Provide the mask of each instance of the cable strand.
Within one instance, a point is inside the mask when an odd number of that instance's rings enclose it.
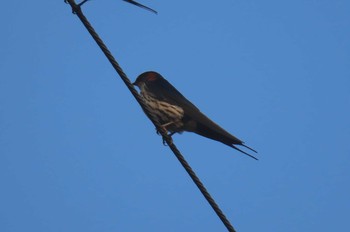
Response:
[[[229,221],[216,203],[200,180],[187,162],[184,157],[177,148],[173,142],[171,137],[163,130],[161,125],[157,121],[155,116],[149,108],[145,103],[142,97],[138,93],[120,66],[106,46],[82,12],[81,8],[79,4],[77,5],[74,0],[65,0],[72,8],[73,13],[77,15],[83,24],[107,58],[121,78],[129,90],[141,107],[145,113],[150,119],[155,126],[162,137],[191,178],[215,212],[220,219],[223,223],[229,232],[235,232],[235,230]]]

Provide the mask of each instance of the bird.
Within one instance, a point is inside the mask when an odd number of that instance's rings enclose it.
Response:
[[[154,71],[146,71],[138,76],[133,84],[140,89],[140,95],[149,109],[154,118],[161,126],[171,136],[176,133],[181,133],[185,131],[194,133],[222,143],[237,150],[242,153],[252,158],[257,160],[256,157],[240,149],[236,145],[242,146],[256,153],[257,151],[245,145],[243,141],[232,135],[210,119],[205,115],[192,103],[181,94],[177,89],[158,73]]]

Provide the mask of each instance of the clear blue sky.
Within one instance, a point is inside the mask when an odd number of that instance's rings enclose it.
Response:
[[[291,1],[181,1],[139,0],[143,3],[158,10],[158,16],[118,0],[93,0],[84,6],[84,12],[132,81],[143,71],[157,70],[213,120],[258,151],[259,161],[255,161],[220,143],[189,133],[174,136],[174,141],[232,223],[238,231],[344,231],[349,228],[350,200],[350,6],[349,0]],[[102,53],[68,5],[61,0],[51,1],[5,1],[1,4],[0,77],[0,232],[33,231],[37,232],[154,231],[227,231],[169,149],[162,145],[162,140]]]

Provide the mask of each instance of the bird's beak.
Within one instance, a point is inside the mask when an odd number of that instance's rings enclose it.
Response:
[[[132,85],[136,86],[136,82],[135,82],[133,83],[132,84]]]

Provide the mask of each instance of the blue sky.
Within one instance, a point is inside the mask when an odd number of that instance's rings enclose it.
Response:
[[[84,5],[84,12],[132,81],[141,73],[148,70],[158,71],[213,120],[258,151],[259,161],[255,161],[220,143],[189,133],[174,136],[174,141],[236,229],[240,231],[343,231],[347,229],[350,210],[350,26],[350,1],[232,1],[140,1],[160,12],[155,15],[121,1],[94,0]],[[225,231],[225,228],[169,149],[162,145],[162,140],[106,59],[68,5],[60,1],[6,1],[2,3],[0,18],[2,33],[0,40],[0,231],[8,232],[29,231]]]

